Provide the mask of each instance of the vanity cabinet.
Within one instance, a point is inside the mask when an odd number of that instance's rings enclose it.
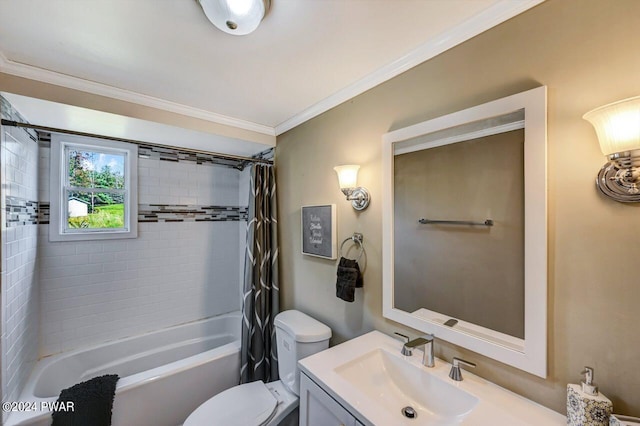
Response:
[[[299,426],[362,426],[362,424],[350,413],[307,376],[301,372],[300,391],[300,421]]]

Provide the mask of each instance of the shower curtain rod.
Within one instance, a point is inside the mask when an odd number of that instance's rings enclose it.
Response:
[[[273,164],[273,160],[267,159],[239,156],[230,154],[223,154],[215,152],[195,149],[175,146],[122,138],[101,135],[56,128],[2,119],[0,124],[12,127],[27,128],[46,132],[59,133],[81,136],[98,138],[115,141],[121,141],[139,145],[156,146],[163,148],[168,148],[190,153],[211,155],[220,159],[232,160],[249,163],[258,163]]]

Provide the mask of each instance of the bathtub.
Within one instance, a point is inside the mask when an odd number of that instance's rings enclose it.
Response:
[[[201,404],[214,395],[239,383],[241,314],[237,312],[168,328],[138,336],[118,340],[45,358],[37,363],[19,400],[32,402],[28,411],[10,413],[7,419],[7,426],[47,426],[51,424],[51,412],[45,407],[57,400],[60,390],[94,377],[106,374],[117,374],[121,377],[117,384],[113,407],[112,426],[175,426],[183,423],[187,416]]]

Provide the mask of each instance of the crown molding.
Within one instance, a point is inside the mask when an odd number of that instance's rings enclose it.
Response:
[[[545,0],[524,0],[520,1],[508,0],[499,0],[493,5],[477,15],[432,39],[400,58],[382,67],[352,84],[304,110],[276,126],[275,131],[276,136],[281,134],[295,127],[392,78],[430,59],[523,12],[543,2]]]
[[[36,67],[13,61],[0,52],[0,72],[16,76],[38,81],[115,99],[133,103],[215,123],[271,136],[275,136],[275,129],[272,127],[208,111],[123,89]]]

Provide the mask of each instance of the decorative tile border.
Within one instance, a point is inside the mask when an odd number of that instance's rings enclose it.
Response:
[[[48,202],[39,202],[38,217],[38,224],[49,224],[50,218],[49,220],[50,214],[50,203]]]
[[[140,204],[138,208],[138,222],[193,222],[216,221],[247,221],[248,207],[222,206],[180,205],[159,204]]]
[[[248,207],[226,206],[173,205],[165,204],[140,204],[138,208],[138,223],[184,222],[238,221],[247,221]],[[26,200],[18,197],[7,197],[6,206],[6,227],[13,227],[40,224],[49,224],[50,203]]]
[[[147,144],[139,144],[138,149],[138,158],[153,159],[164,161],[180,162],[189,161],[200,165],[205,164],[220,165],[235,168],[241,170],[244,168],[243,161],[232,159],[227,159],[218,157],[212,154],[202,153],[197,153],[189,151],[183,151],[179,149],[169,148]]]
[[[28,200],[18,197],[6,196],[6,205],[5,209],[6,213],[6,228],[30,225],[34,225],[38,224],[38,212],[39,210],[37,201]]]

